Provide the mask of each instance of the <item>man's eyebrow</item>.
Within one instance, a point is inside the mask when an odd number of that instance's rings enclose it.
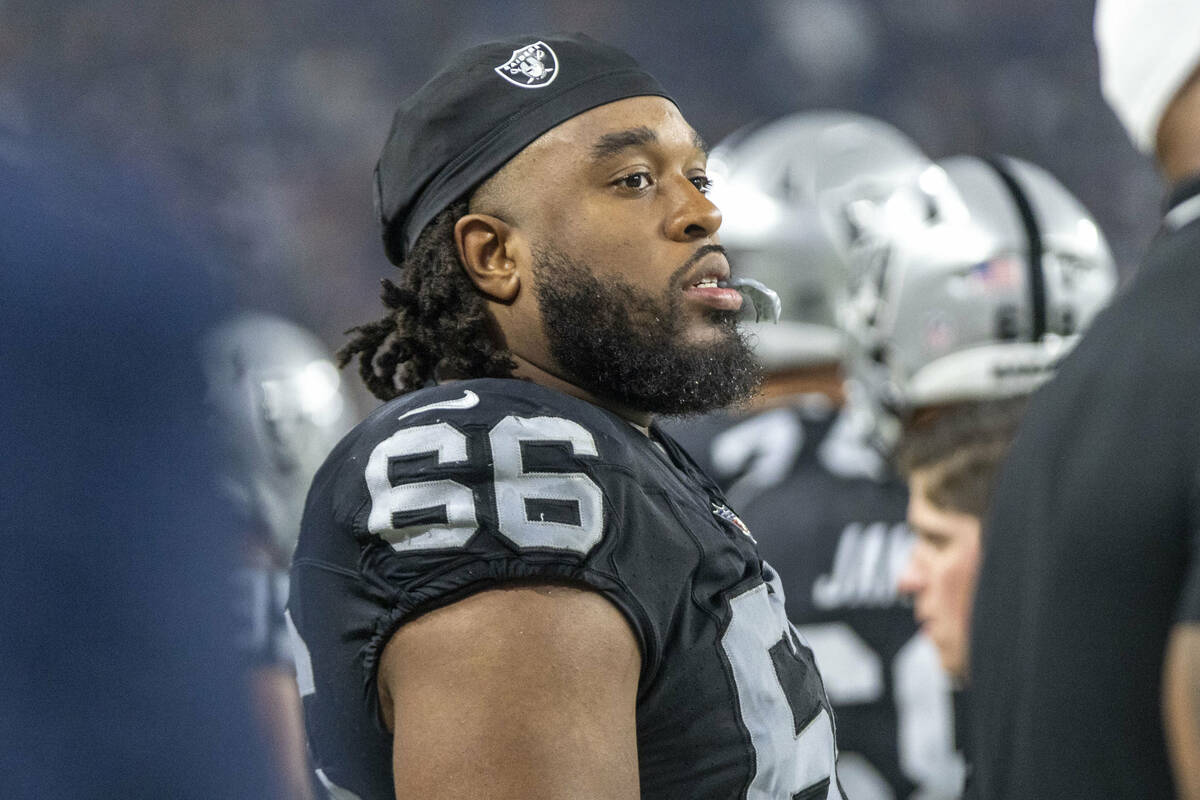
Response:
[[[657,134],[645,125],[630,129],[602,135],[593,145],[591,153],[594,160],[603,160],[618,154],[626,149],[640,146],[657,141]]]
[[[659,140],[656,134],[650,127],[640,126],[632,129],[602,135],[592,147],[592,156],[594,160],[602,160],[618,154],[626,149],[645,145]],[[697,150],[707,156],[709,152],[709,147],[699,133],[692,130],[692,141]]]

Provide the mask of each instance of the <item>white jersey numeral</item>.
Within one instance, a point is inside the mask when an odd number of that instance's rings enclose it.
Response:
[[[286,626],[290,637],[294,662],[296,669],[296,678],[299,691],[302,697],[314,694],[315,688],[311,655],[307,646],[293,622],[290,611],[285,611]]]
[[[712,463],[717,474],[725,476],[739,475],[724,493],[729,503],[735,508],[748,506],[757,495],[779,484],[788,474],[804,442],[804,428],[790,409],[778,409],[759,414],[724,431],[713,438],[711,446]]]
[[[522,443],[564,442],[569,446],[573,455],[598,456],[592,434],[577,423],[561,418],[547,417],[525,418],[509,416],[497,424],[489,434],[493,458],[496,500],[500,532],[519,547],[535,547],[565,549],[585,554],[602,538],[603,512],[603,494],[593,480],[583,473],[573,472],[532,473],[525,470],[521,449]],[[538,502],[557,502],[575,510],[579,523],[548,520],[530,509],[530,504]]]
[[[372,501],[368,529],[390,543],[396,551],[411,551],[464,546],[478,528],[473,494],[470,488],[452,480],[444,479],[392,485],[389,475],[389,465],[393,458],[435,455],[439,465],[467,462],[467,435],[447,423],[441,422],[401,430],[377,445],[371,453],[365,473],[366,482]],[[444,509],[445,522],[397,525],[397,517],[406,513],[440,508]]]
[[[901,648],[892,662],[893,698],[897,715],[897,741],[901,771],[920,788],[917,795],[924,800],[948,800],[961,794],[965,769],[961,756],[954,751],[953,710],[949,682],[939,664],[935,648],[924,635],[917,633]],[[877,652],[847,623],[834,622],[802,626],[797,628],[810,644],[823,677],[828,695],[835,706],[879,702],[885,697],[884,663]],[[875,766],[859,753],[843,753],[839,765],[839,773],[848,795],[858,800],[893,800],[894,794]]]
[[[593,435],[577,422],[555,417],[507,417],[496,424],[488,434],[492,457],[498,531],[519,548],[552,548],[585,554],[603,538],[603,495],[599,486],[584,473],[567,471],[540,472],[527,469],[523,453],[523,444],[563,444],[573,456],[598,457]],[[392,485],[388,467],[394,459],[435,456],[437,465],[467,463],[469,436],[444,421],[400,430],[374,447],[364,473],[371,500],[368,529],[390,543],[395,550],[405,552],[465,546],[479,528],[476,496],[469,487],[448,478]],[[424,520],[406,523],[404,515],[425,512]],[[445,519],[429,523],[430,512]]]
[[[833,722],[824,707],[798,731],[794,713],[777,672],[772,651],[782,645],[793,650],[802,645],[801,640],[786,618],[781,591],[771,592],[766,584],[761,584],[730,599],[731,618],[722,640],[722,647],[732,669],[742,721],[750,734],[756,757],[756,772],[745,795],[748,800],[798,796],[838,800],[842,798],[835,776],[836,751]]]

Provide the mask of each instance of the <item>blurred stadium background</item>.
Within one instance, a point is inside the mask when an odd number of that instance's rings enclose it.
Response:
[[[220,276],[245,306],[277,312],[313,328],[332,348],[341,344],[343,329],[378,317],[378,279],[389,274],[373,220],[369,177],[397,103],[429,77],[449,53],[479,41],[529,30],[580,30],[629,50],[673,92],[686,115],[711,144],[745,124],[808,108],[839,107],[873,115],[897,125],[933,156],[1008,152],[1047,167],[1097,215],[1125,275],[1153,233],[1162,186],[1150,163],[1135,152],[1100,97],[1091,28],[1092,0],[975,0],[659,0],[564,0],[545,2],[370,0],[349,4],[272,0],[197,3],[178,0],[0,0],[0,147],[13,148],[19,137],[65,139],[82,152],[115,161],[169,199],[169,211],[226,256]]]

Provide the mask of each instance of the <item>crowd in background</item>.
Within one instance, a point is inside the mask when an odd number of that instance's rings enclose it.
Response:
[[[581,30],[626,49],[673,91],[689,119],[712,144],[744,125],[803,109],[833,107],[861,111],[895,124],[935,158],[953,153],[1012,153],[1047,167],[1091,209],[1110,239],[1121,271],[1127,274],[1153,232],[1161,185],[1150,163],[1131,148],[1099,94],[1090,24],[1092,0],[1055,3],[933,0],[716,0],[509,2],[462,0],[451,7],[404,0],[370,0],[345,7],[303,0],[195,4],[169,0],[0,1],[0,148],[11,147],[17,135],[61,139],[119,164],[169,197],[171,210],[226,254],[221,276],[245,306],[275,311],[304,323],[336,347],[347,327],[374,319],[379,278],[392,272],[380,249],[369,180],[395,106],[461,46],[526,30]]]

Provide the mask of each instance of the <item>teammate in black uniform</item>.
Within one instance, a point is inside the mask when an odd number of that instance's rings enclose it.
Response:
[[[961,760],[955,755],[951,691],[928,638],[918,635],[909,605],[897,591],[897,580],[912,539],[904,523],[907,493],[882,451],[867,440],[871,430],[857,402],[845,407],[842,361],[847,353],[835,316],[848,282],[849,215],[866,216],[899,186],[915,180],[931,162],[900,132],[878,120],[844,111],[799,112],[731,137],[713,151],[714,201],[725,210],[721,236],[740,272],[770,283],[785,299],[779,325],[754,325],[756,350],[768,372],[761,401],[740,413],[722,412],[673,424],[670,430],[718,482],[754,532],[764,559],[778,568],[787,593],[787,614],[812,645],[838,720],[839,774],[849,796],[861,800],[958,797],[962,777]]]
[[[895,459],[909,482],[908,520],[917,537],[900,580],[900,590],[913,597],[915,617],[936,646],[942,665],[959,686],[970,686],[966,668],[968,624],[979,559],[981,527],[994,474],[1014,434],[1028,396],[1046,377],[1111,295],[1117,278],[1110,252],[1089,212],[1050,174],[1019,159],[954,157],[939,162],[891,197],[873,235],[877,254],[862,253],[867,262],[845,315],[858,350],[871,356],[853,362],[882,419],[903,425]],[[958,695],[969,703],[970,691]]]
[[[904,572],[901,589],[915,598],[915,614],[936,645],[944,667],[961,684],[966,678],[967,628],[978,561],[980,529],[994,474],[1019,423],[1028,395],[1045,380],[1114,291],[1117,277],[1111,254],[1090,213],[1049,173],[1020,159],[959,157],[940,160],[917,184],[900,189],[888,204],[891,215],[877,241],[888,257],[873,259],[879,274],[860,284],[852,301],[851,326],[860,350],[877,354],[869,363],[855,362],[879,407],[903,426],[895,457],[910,486],[908,518],[918,539]]]
[[[290,609],[311,746],[323,781],[339,798],[450,797],[840,798],[832,716],[811,652],[785,618],[781,582],[759,558],[753,537],[720,492],[650,420],[654,412],[702,411],[749,394],[758,373],[732,318],[741,304],[716,235],[721,216],[707,198],[704,147],[656,82],[623,53],[578,35],[516,38],[467,50],[399,109],[377,172],[386,250],[404,268],[401,282],[384,287],[389,317],[362,328],[347,350],[376,394],[391,399],[342,441],[314,479],[293,567]]]
[[[1050,385],[1034,398],[998,483],[989,518],[971,642],[971,670],[977,694],[971,729],[978,744],[977,789],[980,798],[1200,798],[1200,471],[1200,154],[1200,8],[1191,3],[1101,2],[1097,9],[1097,35],[1107,96],[1140,147],[1156,151],[1164,173],[1174,184],[1161,231],[1134,280],[1096,323]]]
[[[960,687],[967,683],[967,645],[971,612],[980,559],[982,527],[996,473],[1010,445],[1025,408],[1026,395],[1009,398],[961,402],[915,414],[906,424],[897,448],[896,461],[910,488],[907,519],[917,538],[900,578],[899,589],[914,600],[913,614],[936,645],[942,665]]]

